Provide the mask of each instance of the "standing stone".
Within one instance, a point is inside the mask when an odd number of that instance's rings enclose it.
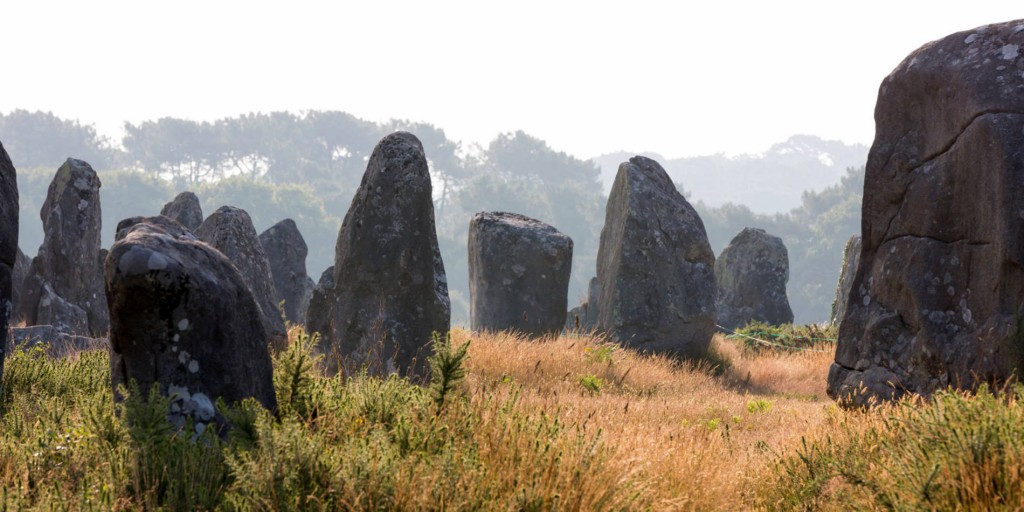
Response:
[[[678,191],[662,167],[654,160],[637,156],[620,165],[607,204],[605,225],[602,231],[597,262],[597,276],[601,286],[598,317],[598,328],[623,344],[640,350],[674,354],[685,357],[699,357],[705,354],[715,329],[716,308],[715,258],[710,246],[703,223],[694,209]]]
[[[89,332],[88,315],[86,311],[74,304],[66,301],[55,292],[49,283],[43,281],[40,288],[40,297],[38,303],[36,321],[35,325],[45,325],[54,327],[60,332],[72,335],[78,335],[74,333]]]
[[[840,327],[835,361],[828,375],[828,394],[844,403],[862,404],[873,399],[895,399],[907,393],[929,394],[950,386],[971,389],[984,382],[999,385],[1024,371],[1024,305],[1024,95],[1021,88],[1024,69],[1024,19],[958,33],[923,46],[905,59],[881,84],[875,110],[876,130],[865,171],[861,257]]]
[[[431,185],[426,158],[420,141],[410,133],[397,132],[383,138],[374,149],[361,183],[340,229],[336,249],[333,280],[336,286],[325,290],[328,318],[317,317],[312,300],[306,323],[310,332],[319,330],[323,336],[324,350],[348,366],[366,365],[372,372],[398,372],[415,377],[424,377],[433,333],[447,334],[450,327],[450,306],[445,273],[436,239]]]
[[[567,331],[593,331],[597,329],[598,314],[599,310],[598,306],[600,298],[600,283],[595,276],[589,281],[587,299],[581,305],[574,308],[568,312],[565,327]]]
[[[12,270],[12,303],[10,320],[14,323],[17,318],[17,313],[20,309],[22,301],[22,295],[26,278],[30,270],[31,264],[31,260],[18,247],[15,263]]]
[[[180,193],[170,202],[165,204],[160,213],[160,214],[170,218],[178,222],[191,231],[195,231],[202,223],[204,218],[199,200],[193,192],[186,191]]]
[[[9,327],[13,304],[12,299],[12,284],[14,279],[13,275],[18,252],[19,214],[19,194],[17,186],[16,171],[11,160],[1,142],[0,145],[0,342],[0,375],[2,375],[5,352],[2,348],[7,346],[9,339]]]
[[[286,319],[293,323],[304,323],[306,310],[312,293],[313,284],[306,271],[307,246],[293,219],[284,219],[259,235],[259,240],[267,256],[278,301],[284,301],[283,307]]]
[[[317,333],[327,333],[330,329],[330,316],[331,306],[335,292],[334,273],[334,265],[324,270],[312,291],[306,314],[305,324],[306,332],[310,334]]]
[[[223,424],[213,405],[219,397],[230,403],[253,397],[272,412],[276,409],[271,363],[259,307],[241,273],[222,253],[199,241],[183,226],[165,217],[136,217],[121,221],[117,228],[116,240],[105,262],[106,293],[110,317],[111,377],[115,392],[118,385],[136,381],[141,392],[147,393],[156,382],[164,395],[176,397],[168,411],[171,422],[181,428],[190,416],[200,433],[210,422]]]
[[[250,217],[245,210],[229,206],[222,206],[207,218],[194,232],[198,238],[222,252],[239,270],[252,291],[261,310],[265,329],[269,336],[268,341],[278,350],[285,349],[287,342],[287,332],[282,316],[267,257],[257,235]]]
[[[572,259],[573,240],[550,225],[519,214],[500,212],[480,212],[470,220],[468,239],[468,262],[470,297],[470,328],[475,331],[498,331],[511,330],[535,337],[558,333],[563,328]]]
[[[753,321],[776,325],[789,324],[793,322],[794,315],[789,304],[786,289],[789,278],[789,268],[788,251],[780,238],[767,234],[764,230],[755,228],[744,228],[721,253],[715,262],[715,274],[718,287],[718,324],[727,329],[737,329]]]
[[[108,314],[104,300],[102,268],[98,261],[100,253],[101,217],[99,190],[101,183],[94,170],[84,161],[69,158],[57,172],[48,189],[47,197],[40,211],[44,232],[44,240],[32,264],[24,285],[19,317],[28,325],[39,325],[47,320],[39,317],[67,318],[75,315],[73,311],[40,311],[49,307],[66,304],[79,308],[87,314],[87,329],[70,333],[80,335],[104,336],[108,329]],[[39,301],[50,296],[51,292],[63,300],[44,304]],[[44,290],[48,283],[50,290]]]
[[[857,235],[853,235],[848,241],[845,247],[841,271],[837,285],[835,298],[832,307],[830,323],[837,326],[844,316],[847,308],[848,300],[853,283],[853,280],[859,266],[861,247],[861,237]]]

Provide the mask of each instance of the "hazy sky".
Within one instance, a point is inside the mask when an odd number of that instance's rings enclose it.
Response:
[[[101,132],[118,138],[121,124],[168,116],[210,120],[252,111],[338,109],[375,121],[399,118],[430,122],[464,143],[486,143],[499,132],[522,129],[549,142],[554,148],[585,157],[618,150],[655,151],[671,157],[722,152],[757,152],[798,132],[869,145],[874,131],[872,115],[878,84],[910,51],[931,40],[979,25],[1024,17],[1024,6],[1018,1],[706,1],[696,2],[644,1],[409,1],[311,2],[295,1],[56,2],[32,0],[5,3],[0,34],[0,113],[17,109],[43,110],[96,125]]]

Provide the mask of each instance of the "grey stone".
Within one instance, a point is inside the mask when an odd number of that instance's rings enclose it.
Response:
[[[16,171],[9,156],[0,142],[0,336],[3,342],[0,347],[7,345],[9,338],[8,329],[13,310],[12,293],[14,274],[18,251],[19,215],[19,195],[17,184]],[[4,353],[0,350],[0,376],[3,372]]]
[[[76,305],[66,301],[54,291],[49,283],[43,282],[40,288],[41,293],[37,309],[36,321],[38,325],[49,325],[64,333],[72,335],[88,331],[88,316],[86,311]]]
[[[194,232],[197,237],[221,252],[238,268],[249,286],[262,312],[261,317],[271,345],[277,350],[283,350],[287,344],[287,332],[279,307],[279,303],[270,269],[270,263],[257,235],[250,217],[245,210],[229,206],[222,206],[207,218]]]
[[[852,288],[853,280],[859,266],[861,247],[861,237],[857,235],[853,235],[848,241],[845,247],[842,266],[836,290],[836,295],[832,306],[832,310],[830,318],[830,323],[834,325],[838,325],[844,316],[847,308],[848,301]]]
[[[73,334],[99,336],[105,335],[108,329],[107,309],[103,297],[102,269],[98,261],[100,253],[101,215],[99,191],[101,183],[94,170],[84,161],[69,158],[57,172],[49,187],[46,199],[40,211],[45,238],[33,260],[23,287],[18,317],[27,325],[47,324],[59,317],[67,317],[50,311],[51,317],[39,319],[42,305],[39,301],[53,293],[67,303],[82,309],[88,317],[86,326]],[[52,290],[43,289],[48,284]]]
[[[334,301],[335,292],[334,273],[334,266],[330,266],[322,272],[318,281],[312,290],[306,313],[305,327],[308,334],[329,332],[330,328],[330,317],[331,305]]]
[[[177,195],[172,201],[165,204],[161,210],[160,214],[170,218],[178,222],[188,229],[194,231],[201,225],[204,219],[200,203],[198,198],[193,192],[185,191]]]
[[[597,275],[600,285],[598,328],[624,345],[641,350],[679,355],[685,357],[699,357],[705,355],[715,329],[717,291],[714,274],[715,258],[710,246],[703,223],[694,209],[678,191],[662,167],[652,159],[636,156],[620,166],[608,200],[605,225],[602,230],[597,263]]]
[[[763,229],[745,228],[735,236],[715,261],[715,272],[718,289],[718,324],[726,329],[737,329],[753,321],[776,325],[792,323],[794,316],[788,301],[786,287],[789,277],[789,267],[788,252],[781,238],[767,234]]]
[[[278,301],[283,301],[284,317],[290,322],[300,324],[305,322],[305,315],[312,292],[313,284],[306,271],[307,246],[293,219],[286,219],[279,222],[259,235],[259,240],[267,256]]]
[[[198,240],[190,231],[169,218],[160,216],[147,218],[135,217],[119,222],[116,238],[105,263],[106,291],[111,321],[110,343],[113,389],[134,379],[145,393],[157,382],[164,395],[178,394],[171,406],[181,412],[167,411],[172,423],[184,424],[182,414],[191,415],[194,421],[224,423],[221,417],[214,418],[206,402],[196,398],[201,394],[209,401],[223,398],[228,404],[252,397],[272,412],[276,409],[271,363],[261,311],[241,273],[221,252]]]
[[[480,212],[471,219],[468,236],[468,262],[470,297],[470,328],[475,331],[514,331],[534,337],[558,333],[563,328],[572,258],[573,240],[550,225],[519,214],[502,212]]]
[[[397,371],[414,378],[426,378],[432,333],[446,334],[450,327],[450,304],[445,273],[436,238],[430,177],[422,144],[412,133],[396,132],[383,138],[374,149],[361,183],[340,229],[336,249],[333,280],[337,285],[324,290],[325,316],[320,316],[319,298],[314,294],[307,317],[307,331],[319,331],[323,336],[321,349],[329,354],[328,365],[365,366],[373,373]]]
[[[958,33],[930,43],[911,53],[880,85],[875,111],[876,129],[865,172],[861,257],[839,331],[836,357],[828,376],[827,393],[847,405],[897,398],[909,393],[927,395],[950,386],[971,389],[982,383],[999,384],[1019,375],[1024,366],[1021,298],[1024,293],[1024,96],[1019,85],[1024,68],[1024,19]]]
[[[25,280],[30,270],[31,264],[31,260],[18,247],[15,263],[12,270],[12,302],[10,320],[17,320],[17,311],[19,311],[22,300],[21,297],[23,292]]]
[[[600,283],[595,276],[589,281],[587,298],[583,303],[568,312],[565,327],[567,331],[586,332],[596,331],[597,327],[597,322],[599,309],[598,306],[600,298]]]

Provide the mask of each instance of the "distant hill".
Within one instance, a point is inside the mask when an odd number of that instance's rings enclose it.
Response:
[[[687,193],[691,201],[701,201],[712,208],[727,203],[747,205],[754,213],[768,214],[784,213],[801,205],[801,196],[804,191],[821,190],[837,183],[846,172],[847,168],[864,166],[869,148],[861,144],[848,145],[840,141],[828,141],[812,135],[795,135],[760,154],[745,154],[731,157],[720,154],[667,160],[656,153],[640,153],[660,162],[668,173]],[[620,163],[635,155],[636,153],[618,152],[599,156],[592,159],[600,168],[605,194],[609,191]]]

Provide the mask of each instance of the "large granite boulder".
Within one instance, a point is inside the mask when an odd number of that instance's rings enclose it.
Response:
[[[510,330],[536,337],[560,332],[564,324],[572,260],[573,240],[548,224],[519,214],[502,212],[480,212],[471,219],[468,236],[468,261],[470,304],[470,326],[473,331],[499,331]]]
[[[587,332],[597,330],[598,306],[600,298],[600,283],[595,276],[589,280],[587,298],[582,304],[568,311],[565,326],[566,331]]]
[[[87,327],[70,333],[78,335],[104,336],[108,329],[107,309],[104,300],[102,269],[100,262],[101,213],[99,191],[101,184],[97,175],[87,162],[69,158],[57,172],[49,186],[46,199],[40,211],[44,233],[44,239],[32,264],[22,289],[19,319],[27,325],[50,324],[55,317],[65,318],[74,315],[75,311],[53,311],[52,307],[72,305],[84,311],[87,316]],[[50,296],[51,292],[63,300],[42,304],[43,298]],[[39,308],[52,308],[47,313]]]
[[[16,171],[9,156],[0,142],[0,342],[0,348],[6,346],[9,337],[8,332],[13,307],[12,292],[18,249],[19,217],[19,194],[17,186]],[[4,351],[0,350],[0,376],[3,372]]]
[[[1024,370],[1024,305],[1024,97],[1021,77],[1024,72],[1024,19],[954,34],[916,49],[881,83],[875,110],[876,132],[865,169],[861,258],[840,328],[835,362],[829,370],[828,395],[853,405],[899,397],[907,393],[929,394],[948,386],[972,388],[981,383],[1001,383]]]
[[[605,224],[601,234],[597,263],[597,275],[600,285],[598,328],[623,344],[640,350],[674,354],[685,357],[699,357],[705,354],[715,329],[717,291],[714,273],[715,259],[702,221],[694,209],[679,192],[662,167],[653,160],[638,156],[620,165],[607,204]]]
[[[371,372],[399,372],[417,378],[426,376],[432,333],[446,334],[450,327],[450,304],[445,273],[436,239],[431,185],[426,158],[420,141],[410,133],[397,132],[383,138],[374,149],[362,180],[340,229],[337,242],[333,277],[334,287],[325,289],[326,317],[320,317],[312,299],[307,318],[308,331],[322,333],[322,349],[330,354],[328,363],[356,367],[366,365]]]
[[[194,231],[201,225],[204,219],[199,199],[193,192],[185,191],[177,195],[172,201],[165,204],[159,214],[170,218],[178,222],[188,229]]]
[[[171,421],[181,428],[190,416],[199,432],[212,422],[223,423],[213,405],[219,397],[230,403],[253,397],[271,411],[276,409],[271,363],[260,310],[247,283],[237,268],[220,252],[200,241],[188,230],[169,218],[160,216],[147,218],[137,217],[124,220],[118,224],[116,238],[105,263],[106,293],[111,321],[110,339],[112,383],[114,387],[134,380],[145,393],[157,382],[163,395],[176,396],[167,414]]]
[[[228,206],[222,206],[207,218],[203,222],[194,232],[198,238],[220,251],[238,268],[252,292],[262,312],[261,317],[271,345],[279,351],[287,345],[287,332],[279,307],[279,302],[270,269],[270,263],[258,237],[250,217],[244,209]]]
[[[789,267],[788,252],[781,238],[767,234],[763,229],[745,228],[735,236],[715,261],[715,274],[718,287],[718,324],[726,329],[737,329],[753,321],[776,325],[792,323],[794,316],[788,301],[786,288],[789,278]]]
[[[267,256],[278,300],[283,302],[285,317],[291,323],[304,323],[306,310],[311,296],[314,284],[307,274],[306,269],[307,246],[293,219],[286,219],[279,222],[259,235],[259,240]]]
[[[852,288],[855,275],[859,266],[861,247],[861,237],[857,235],[852,235],[845,246],[840,275],[837,284],[836,293],[831,312],[830,323],[834,325],[838,325],[844,316],[847,308],[848,300]]]

